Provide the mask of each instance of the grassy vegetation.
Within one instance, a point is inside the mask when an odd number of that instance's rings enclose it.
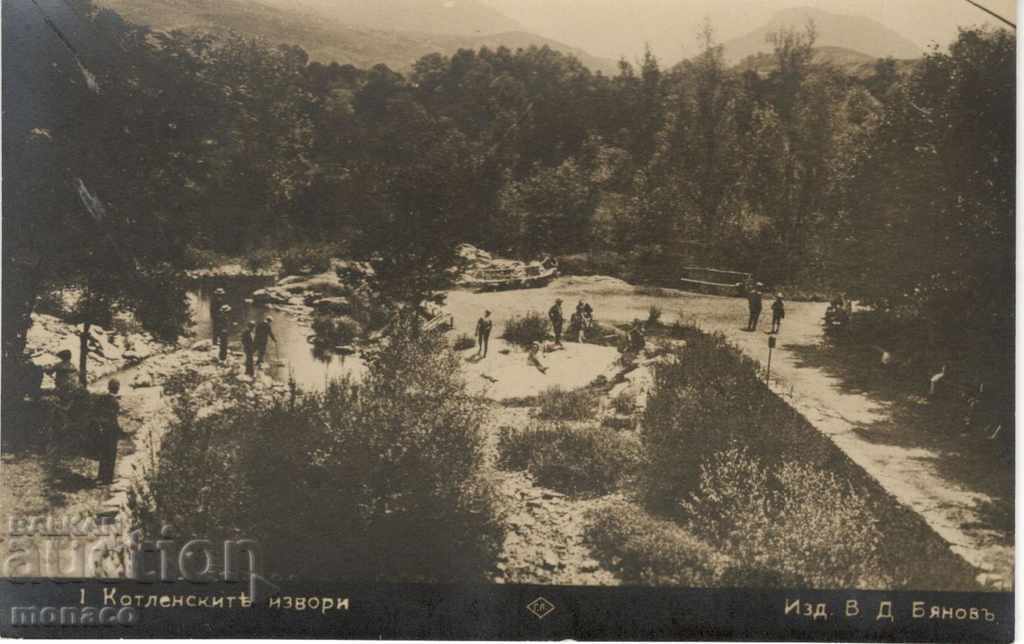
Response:
[[[544,342],[548,337],[548,328],[549,324],[547,318],[536,312],[530,312],[523,316],[515,316],[505,320],[502,338],[509,342],[523,347],[528,346],[534,342]]]
[[[587,495],[601,495],[612,491],[634,474],[639,460],[639,446],[618,432],[595,424],[583,426],[536,421],[524,429],[502,428],[498,446],[499,455],[498,464],[501,469],[529,471],[539,484],[568,494]]]
[[[593,418],[597,412],[599,400],[599,392],[592,389],[567,390],[557,385],[542,390],[536,397],[537,408],[535,415],[539,418],[548,420],[583,421]]]
[[[359,322],[347,316],[318,315],[313,318],[312,327],[317,343],[327,345],[344,345],[349,344],[362,335],[365,330]]]
[[[332,244],[294,246],[280,253],[281,270],[284,275],[311,274],[326,272],[330,267],[332,258],[336,256],[339,250],[337,246]]]
[[[674,325],[669,333],[688,342],[679,359],[656,368],[656,387],[644,412],[641,432],[643,461],[634,491],[643,507],[622,506],[603,515],[590,532],[600,556],[619,562],[620,572],[628,580],[653,580],[657,583],[706,584],[777,587],[975,589],[972,569],[959,559],[919,516],[896,502],[869,476],[758,379],[756,364],[727,344],[721,335],[707,335],[687,325]],[[708,554],[706,544],[714,544],[716,558]]]
[[[452,342],[452,348],[456,351],[463,351],[471,349],[476,346],[476,341],[467,334],[459,334]]]

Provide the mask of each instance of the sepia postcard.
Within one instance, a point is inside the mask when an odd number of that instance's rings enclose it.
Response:
[[[2,0],[2,328],[0,466],[0,635],[7,637],[267,637],[466,640],[693,640],[1007,642],[1014,640],[1015,314],[1017,2],[1006,0]]]

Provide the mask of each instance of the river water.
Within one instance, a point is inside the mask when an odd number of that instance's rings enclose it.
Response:
[[[229,277],[224,278],[204,278],[189,295],[194,325],[192,329],[196,340],[212,339],[211,298],[214,290],[219,287],[225,290],[224,302],[231,306],[230,319],[236,323],[229,344],[232,350],[240,350],[240,334],[248,320],[258,322],[270,316],[277,345],[272,340],[268,346],[265,369],[273,378],[285,382],[292,376],[301,388],[308,390],[322,390],[328,381],[348,375],[357,377],[365,371],[365,364],[357,357],[317,351],[307,339],[313,331],[282,311],[246,302],[252,291],[272,284],[272,279],[265,277]]]

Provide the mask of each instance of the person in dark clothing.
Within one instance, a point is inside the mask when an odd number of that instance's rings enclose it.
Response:
[[[241,342],[245,358],[245,371],[246,375],[251,377],[255,374],[254,358],[255,346],[254,333],[256,326],[256,322],[249,321],[247,327],[241,336]]]
[[[756,331],[758,322],[762,309],[762,296],[759,289],[755,287],[748,292],[748,297],[749,319],[746,331]]]
[[[256,328],[254,340],[255,341],[256,361],[256,366],[259,367],[263,362],[268,345],[268,340],[273,340],[276,346],[278,342],[272,330],[272,319],[267,317]]]
[[[490,310],[485,310],[484,315],[478,321],[476,328],[476,337],[478,344],[478,356],[482,358],[486,357],[488,349],[489,337],[493,327],[493,322],[490,318],[491,314]]]
[[[225,304],[225,300],[226,294],[224,288],[216,288],[210,300],[211,313],[212,337],[218,338],[222,319],[222,308]]]
[[[120,404],[119,399],[120,384],[118,380],[112,378],[108,383],[108,394],[93,395],[92,405],[92,428],[94,432],[96,449],[96,456],[99,462],[98,479],[103,484],[113,483],[117,455],[118,441],[122,433],[119,423]]]
[[[219,346],[219,360],[222,362],[227,359],[228,351],[228,344],[231,325],[228,318],[232,308],[228,305],[222,305],[220,309],[220,321],[218,325],[217,332],[215,339]]]
[[[555,303],[549,310],[548,314],[552,325],[555,338],[555,342],[558,346],[562,346],[561,338],[564,321],[563,313],[561,307],[562,303],[562,299],[556,299]]]
[[[771,333],[776,334],[780,332],[781,322],[785,315],[784,304],[782,294],[778,292],[771,306],[772,312],[772,318]]]

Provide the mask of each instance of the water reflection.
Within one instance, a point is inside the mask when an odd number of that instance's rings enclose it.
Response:
[[[269,285],[272,280],[262,277],[211,279],[202,280],[188,295],[193,314],[193,331],[198,339],[212,339],[213,327],[211,313],[211,297],[218,286],[226,291],[222,301],[231,306],[230,320],[235,323],[230,340],[231,350],[240,350],[240,334],[248,320],[258,322],[269,316],[277,343],[269,342],[264,368],[269,375],[280,381],[287,381],[290,373],[302,389],[323,389],[329,381],[347,374],[358,377],[365,372],[365,364],[356,356],[337,355],[331,351],[316,347],[307,340],[313,333],[309,327],[298,323],[287,314],[264,306],[245,302],[251,291]]]

